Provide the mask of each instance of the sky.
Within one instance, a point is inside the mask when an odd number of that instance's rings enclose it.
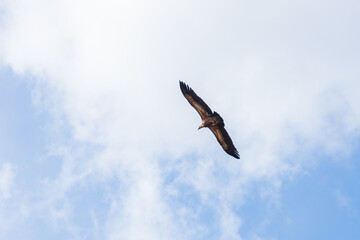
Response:
[[[360,235],[360,161],[360,44],[360,2],[353,0],[305,1],[195,1],[35,0],[0,0],[0,239],[59,239],[153,240],[204,239],[239,240],[358,239]],[[214,110],[224,118],[225,126],[241,156],[240,161],[226,154],[208,129],[196,130],[202,121],[195,110],[189,105],[179,89],[179,80],[186,82]]]

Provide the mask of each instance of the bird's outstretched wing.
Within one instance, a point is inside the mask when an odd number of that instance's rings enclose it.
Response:
[[[212,132],[213,132],[217,140],[224,150],[225,152],[234,157],[238,159],[240,159],[240,156],[231,139],[224,127],[225,126],[217,125],[215,126],[211,126],[209,127]]]
[[[191,89],[188,85],[183,82],[179,81],[181,90],[184,96],[188,101],[195,109],[198,112],[202,119],[203,119],[212,115],[212,111],[208,105]]]

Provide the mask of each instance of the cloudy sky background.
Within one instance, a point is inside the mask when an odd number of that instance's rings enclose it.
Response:
[[[0,0],[0,239],[150,239],[233,239],[254,240],[277,239],[353,239],[360,236],[360,162],[360,66],[360,3],[354,0],[306,1],[295,2],[287,1],[120,1]],[[183,97],[178,86],[178,80],[185,81],[215,110],[221,114],[241,156],[239,161],[225,154],[208,129],[196,131],[201,119]]]

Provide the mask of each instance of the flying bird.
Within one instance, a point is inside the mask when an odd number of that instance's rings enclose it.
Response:
[[[212,131],[220,145],[221,145],[225,152],[239,160],[240,156],[231,139],[224,127],[225,125],[223,120],[221,116],[217,112],[213,112],[207,104],[191,89],[188,85],[183,82],[179,81],[180,83],[180,88],[184,96],[188,101],[193,108],[198,112],[202,120],[202,122],[198,129],[202,128],[207,127]]]

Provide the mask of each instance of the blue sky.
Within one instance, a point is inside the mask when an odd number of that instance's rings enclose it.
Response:
[[[181,1],[81,1],[3,1],[0,6],[0,239],[225,239],[261,240],[286,239],[357,239],[360,235],[359,146],[360,142],[359,47],[360,33],[358,29],[360,5],[357,1],[305,1],[294,3],[283,1]],[[224,118],[226,127],[242,157],[239,161],[225,154],[208,129],[196,130],[201,120],[183,97],[178,86],[178,80],[185,81],[216,111]]]

